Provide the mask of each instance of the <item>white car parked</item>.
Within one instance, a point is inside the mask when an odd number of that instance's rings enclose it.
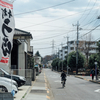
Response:
[[[16,94],[18,92],[18,88],[13,84],[11,82],[3,81],[0,80],[0,92],[12,92],[12,90],[14,90]]]
[[[18,85],[16,81],[9,79],[5,77],[0,77],[0,81],[10,82],[11,83],[17,87],[18,89]]]

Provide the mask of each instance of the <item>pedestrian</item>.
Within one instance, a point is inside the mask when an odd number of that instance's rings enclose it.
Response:
[[[99,69],[97,67],[97,81],[98,79],[99,73]]]
[[[95,73],[95,69],[93,68],[91,71],[92,76],[92,80],[94,80]]]

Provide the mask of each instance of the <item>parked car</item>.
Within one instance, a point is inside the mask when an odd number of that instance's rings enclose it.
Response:
[[[35,67],[36,71],[36,76],[39,75],[40,72],[39,71],[40,69],[38,65],[33,66]]]
[[[14,90],[16,94],[18,92],[18,88],[13,84],[10,83],[12,82],[0,81],[0,92],[12,92],[12,90]]]
[[[23,76],[16,75],[12,75],[5,71],[4,69],[0,68],[0,77],[5,77],[11,79],[11,78],[17,82],[18,86],[19,87],[25,84],[26,80]]]
[[[17,87],[18,89],[18,85],[17,82],[8,78],[4,77],[0,77],[0,81],[10,82],[11,83]]]

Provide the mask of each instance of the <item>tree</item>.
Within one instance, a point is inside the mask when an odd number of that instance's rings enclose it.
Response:
[[[100,39],[97,43],[98,48],[97,49],[99,56],[100,54]]]
[[[71,69],[71,71],[77,70],[76,69],[76,52],[74,51],[70,53],[69,52],[68,59],[68,65]],[[81,68],[83,68],[85,63],[85,57],[82,53],[78,52],[78,69]]]
[[[35,56],[41,56],[38,50],[35,54]]]
[[[97,56],[97,61],[99,68],[100,66],[100,39],[97,43],[98,48],[97,49],[97,53],[98,51]]]
[[[48,61],[52,60],[52,56],[50,55],[46,55],[42,60],[42,61],[45,65]]]
[[[51,64],[53,69],[56,70],[58,70],[58,65],[60,60],[61,59],[57,58],[53,60],[52,64]]]
[[[98,62],[97,58],[97,54],[92,54],[89,58],[89,67],[90,69],[95,68],[95,62],[97,61]]]
[[[67,71],[67,58],[68,60],[67,56],[65,56],[65,60],[63,62],[63,69]]]
[[[27,68],[33,68],[34,66],[34,57],[30,56],[28,56]]]
[[[58,69],[59,71],[62,71],[64,68],[63,66],[64,66],[64,61],[61,60],[60,59],[58,64]],[[62,66],[63,65],[63,66]],[[63,68],[62,68],[63,67]]]
[[[81,41],[79,44],[79,50],[85,53],[86,59],[86,64],[88,67],[88,59],[90,55],[89,51],[93,48],[90,46],[93,42],[94,44],[94,40],[92,43],[91,39],[93,38],[91,34],[92,33],[88,34],[89,35],[83,38],[87,41]]]

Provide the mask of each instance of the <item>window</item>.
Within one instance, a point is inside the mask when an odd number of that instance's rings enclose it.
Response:
[[[74,50],[74,47],[69,48],[72,50]]]
[[[0,70],[0,77],[4,77],[4,73]]]

